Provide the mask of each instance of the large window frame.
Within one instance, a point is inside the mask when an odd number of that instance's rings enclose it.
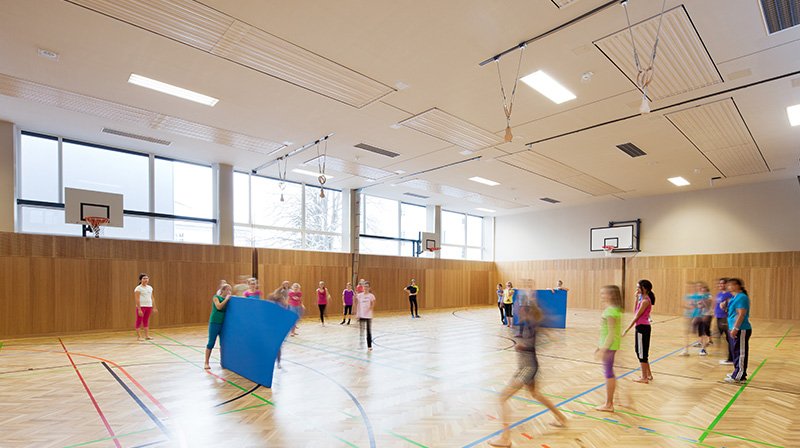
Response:
[[[340,238],[339,250],[330,250],[326,252],[343,252],[344,243],[343,208],[345,198],[341,190],[324,187],[324,192],[335,192],[341,195],[340,220],[341,231],[337,232],[312,229],[308,229],[307,208],[307,197],[310,189],[319,190],[319,186],[287,180],[283,180],[286,184],[298,185],[301,189],[300,193],[301,203],[300,224],[299,228],[259,224],[254,223],[253,200],[253,178],[260,178],[278,182],[282,180],[270,176],[261,175],[250,172],[234,171],[234,179],[237,174],[247,175],[248,204],[247,209],[247,222],[236,221],[236,213],[234,209],[234,234],[237,227],[249,227],[254,234],[256,230],[282,232],[300,232],[300,247],[288,248],[288,250],[302,250],[325,251],[308,246],[308,235],[319,235]],[[251,244],[247,246],[238,245],[242,247],[270,247],[255,245],[255,240],[251,237]]]
[[[23,136],[57,141],[58,147],[58,186],[57,201],[51,201],[33,200],[19,197],[22,193],[22,163],[17,163],[15,174],[17,215],[15,226],[16,232],[23,232],[23,208],[27,207],[51,210],[61,210],[65,209],[64,196],[64,144],[73,144],[102,150],[134,155],[147,158],[149,175],[147,189],[147,210],[123,210],[123,217],[136,217],[148,219],[148,237],[138,239],[153,241],[182,242],[171,239],[157,239],[156,220],[186,221],[200,223],[212,224],[212,240],[209,244],[218,244],[217,219],[155,212],[155,160],[161,160],[201,166],[212,170],[212,182],[216,184],[217,174],[212,165],[160,156],[150,153],[125,149],[67,138],[63,137],[22,130],[18,134],[17,138],[20,143],[17,147],[16,160],[21,160],[21,156],[24,150],[21,143]],[[215,215],[214,208],[212,204],[212,215]],[[120,239],[137,239],[123,237]],[[73,236],[80,236],[76,232]],[[214,201],[212,192],[212,203]],[[51,232],[40,232],[47,234]]]
[[[366,229],[368,210],[366,198],[371,197],[394,202],[397,204],[397,234],[391,236],[366,233],[359,234],[359,238],[363,241],[363,239],[369,239],[395,242],[397,249],[394,254],[382,254],[392,256],[401,256],[420,257],[416,252],[416,243],[420,240],[403,237],[404,232],[403,219],[403,206],[412,207],[417,207],[425,209],[426,207],[421,205],[361,193],[360,204],[361,204],[360,217],[360,229]],[[407,256],[403,252],[410,250],[411,253]],[[423,228],[427,228],[427,221],[426,224]]]
[[[485,244],[484,228],[485,224],[483,217],[466,213],[446,210],[442,210],[442,214],[449,213],[464,216],[463,240],[462,244],[445,243],[442,237],[442,247],[443,253],[450,253],[456,250],[460,250],[461,255],[458,257],[454,257],[454,259],[472,260],[483,260],[483,251]],[[481,224],[480,231],[480,245],[470,244],[469,231],[469,218],[480,219]],[[470,257],[471,250],[473,251],[477,250],[480,255],[479,257]],[[444,219],[441,220],[444,224]],[[452,258],[450,257],[442,257],[445,258]],[[442,231],[444,234],[444,227]]]

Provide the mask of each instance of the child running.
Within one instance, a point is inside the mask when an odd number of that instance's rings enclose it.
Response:
[[[204,369],[210,369],[209,360],[217,339],[221,332],[225,316],[225,309],[231,297],[232,288],[229,284],[225,284],[220,287],[220,294],[216,295],[212,298],[212,306],[209,320],[208,335],[208,342],[206,346],[205,356]]]
[[[143,328],[145,340],[152,340],[149,336],[149,320],[152,312],[158,312],[154,302],[153,289],[149,284],[149,277],[146,273],[139,274],[139,284],[134,290],[135,299],[136,317],[135,327],[138,341],[143,341],[139,328]]]
[[[508,401],[518,390],[525,386],[533,398],[546,406],[556,416],[556,422],[551,422],[551,426],[562,427],[566,425],[567,420],[564,414],[554,406],[552,402],[537,389],[536,377],[538,370],[538,360],[536,354],[536,337],[537,327],[543,316],[541,311],[534,300],[521,305],[518,319],[520,323],[524,321],[529,331],[528,336],[518,341],[515,347],[518,352],[518,368],[514,376],[501,394],[500,400],[501,408],[501,419],[503,423],[503,431],[499,437],[489,441],[489,445],[497,447],[511,447],[509,425],[510,427],[510,415]]]
[[[247,298],[252,298],[261,299],[262,293],[258,288],[258,283],[256,278],[249,278],[247,282],[248,289],[244,291],[243,296]]]
[[[604,373],[606,380],[606,402],[601,406],[596,407],[595,410],[607,412],[614,412],[614,395],[616,388],[616,378],[613,369],[615,355],[620,347],[621,333],[622,301],[620,289],[615,285],[606,285],[601,290],[601,298],[606,307],[602,314],[599,346],[596,351],[596,355],[602,360]]]
[[[298,320],[302,318],[305,308],[302,302],[302,297],[301,286],[298,282],[291,285],[291,289],[288,293],[288,299],[289,309],[298,315]],[[290,334],[291,336],[295,336],[298,334],[297,329],[298,327],[296,323]]]
[[[328,302],[329,292],[326,286],[324,281],[320,281],[319,286],[316,291],[318,299],[317,300],[320,316],[321,325],[325,327],[325,322],[324,320],[326,307]]]
[[[370,283],[366,281],[363,281],[363,291],[357,295],[357,316],[359,320],[360,332],[360,338],[363,344],[364,333],[366,329],[366,339],[368,351],[372,351],[372,340],[371,325],[373,316],[373,312],[375,300],[375,296],[371,292]]]
[[[353,304],[354,292],[352,288],[352,283],[348,282],[345,288],[342,293],[343,309],[343,319],[340,325],[344,325],[346,320],[348,325],[350,325],[350,320],[351,320]]]

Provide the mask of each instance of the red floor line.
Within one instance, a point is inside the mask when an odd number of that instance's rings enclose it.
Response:
[[[116,447],[121,448],[121,445],[109,423],[96,400],[74,362],[69,352],[66,348],[61,338],[58,338],[59,342],[73,367],[82,384],[95,408],[106,428],[110,436],[112,437]]]

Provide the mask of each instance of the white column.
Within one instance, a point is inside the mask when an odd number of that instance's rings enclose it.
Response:
[[[234,240],[233,235],[234,221],[233,206],[234,208],[233,181],[233,169],[232,165],[226,164],[218,164],[216,168],[217,176],[216,200],[217,220],[218,244],[223,245],[233,245]]]
[[[482,260],[487,261],[495,261],[495,227],[496,217],[483,217],[483,239]]]
[[[431,232],[435,234],[440,246],[441,246],[442,242],[441,219],[441,205],[426,206],[426,231]],[[434,251],[434,258],[441,258],[441,251]]]
[[[15,131],[14,124],[0,120],[0,232],[15,232],[16,199],[15,190],[16,169],[15,166]]]
[[[342,207],[342,252],[352,252],[352,237],[354,233],[353,224],[353,217],[351,212],[352,206],[352,197],[354,193],[354,190],[348,189],[343,189],[341,193],[342,197],[341,201]]]

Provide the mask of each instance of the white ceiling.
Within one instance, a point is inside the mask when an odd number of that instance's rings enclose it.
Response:
[[[0,0],[0,77],[44,86],[180,119],[184,125],[217,128],[214,134],[246,136],[290,145],[272,155],[241,145],[225,146],[219,138],[193,138],[164,126],[105,116],[90,109],[79,111],[37,94],[24,96],[0,82],[0,119],[15,122],[20,128],[199,162],[230,164],[247,171],[331,132],[327,153],[340,160],[327,185],[336,188],[364,188],[371,194],[476,213],[475,207],[492,208],[503,214],[709,188],[711,177],[722,176],[716,186],[764,181],[800,175],[800,127],[789,127],[785,107],[800,103],[800,74],[785,76],[800,70],[800,26],[767,36],[758,1],[702,0],[666,1],[674,31],[661,36],[655,71],[653,113],[638,116],[641,93],[624,73],[633,58],[625,55],[626,40],[609,38],[626,27],[625,11],[618,4],[526,46],[520,76],[542,69],[573,91],[578,99],[557,105],[520,82],[512,115],[513,143],[502,143],[505,121],[495,63],[479,66],[479,62],[602,5],[607,0],[510,0],[499,2],[448,0],[427,3],[350,1],[162,0],[159,4],[191,7],[182,11],[210,10],[244,27],[282,39],[297,55],[301,48],[335,63],[328,65],[362,81],[367,78],[394,89],[361,107],[353,106],[206,51],[150,31],[152,16],[139,26],[93,11],[111,3],[138,14],[146,0]],[[724,177],[698,147],[735,122],[753,137],[745,146],[766,162],[767,172]],[[451,126],[468,126],[477,141],[490,141],[485,131],[496,135],[498,143],[469,153],[444,132],[419,132],[409,119],[432,109]],[[132,72],[220,98],[213,109],[127,84]],[[712,125],[679,127],[666,116],[722,101],[741,114],[711,130]],[[637,47],[646,58],[654,22],[645,22],[660,13],[661,1],[630,0],[628,9],[638,34]],[[698,69],[702,63],[724,81],[682,92],[680,85],[695,86],[679,73]],[[168,148],[99,132],[105,127],[172,141]],[[499,60],[507,91],[516,74],[518,51]],[[632,159],[614,146],[631,141],[648,154]],[[361,142],[401,154],[393,159],[353,147]],[[400,174],[373,180],[347,173],[375,173],[356,164]],[[317,156],[313,148],[289,159],[289,170]],[[680,190],[665,179],[683,175],[693,184]],[[473,175],[495,180],[502,185],[491,187],[468,181]],[[39,47],[59,53],[58,62],[37,56]],[[586,192],[608,184],[618,193],[594,195]],[[709,124],[717,121],[709,113],[719,109],[710,106],[703,115]],[[423,202],[405,195],[406,191],[431,197]],[[311,182],[315,179],[289,172],[290,179]],[[555,206],[538,200],[543,196],[563,201]],[[582,73],[593,72],[591,82],[581,82]],[[277,177],[276,165],[262,173]],[[697,36],[681,35],[694,27]],[[531,159],[546,173],[532,169]],[[303,168],[316,170],[315,162]]]

